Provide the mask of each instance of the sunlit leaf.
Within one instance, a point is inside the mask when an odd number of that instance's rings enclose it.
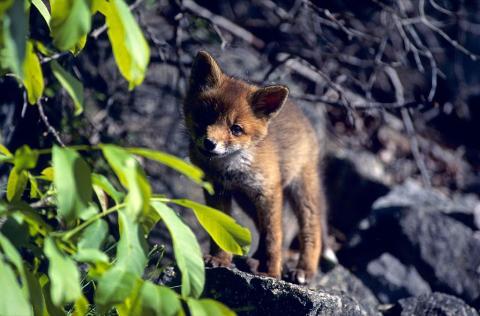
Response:
[[[27,278],[26,271],[22,258],[13,244],[4,236],[0,233],[0,245],[2,252],[5,256],[15,267],[20,277],[20,279],[23,285],[22,290],[27,299],[29,295],[28,287],[26,286],[27,282]]]
[[[75,55],[77,55],[82,51],[86,44],[87,39],[87,35],[83,35],[73,48],[70,49],[70,52]]]
[[[248,229],[240,225],[231,217],[220,211],[193,201],[185,199],[174,199],[170,202],[192,209],[199,222],[217,244],[221,248],[236,255],[245,255],[248,253],[251,242],[251,234]]]
[[[223,304],[214,300],[210,299],[204,299],[198,300],[190,298],[187,301],[191,316],[211,316],[209,315],[235,316],[236,314]]]
[[[133,302],[128,315],[161,316],[172,316],[177,315],[181,308],[181,303],[176,293],[172,290],[166,287],[156,285],[148,281],[144,281],[137,295],[133,300]]]
[[[28,181],[28,174],[26,170],[20,170],[14,166],[10,172],[7,184],[7,201],[16,201],[20,199],[25,189],[26,185]]]
[[[120,239],[117,246],[116,263],[100,278],[95,296],[95,302],[102,310],[106,310],[116,304],[120,304],[132,293],[135,283],[141,276],[144,270],[147,261],[145,239],[140,225],[130,220],[124,212],[120,211],[118,214],[120,233]]]
[[[108,225],[106,221],[102,219],[99,219],[94,222],[85,228],[79,237],[78,246],[79,249],[86,248],[100,249],[100,248],[108,234]]]
[[[89,307],[89,303],[87,299],[86,299],[84,295],[81,295],[75,302],[73,316],[83,316],[88,315]]]
[[[109,259],[107,255],[101,251],[97,249],[91,248],[81,248],[73,255],[73,259],[74,259],[79,262],[94,264],[107,264],[109,263]]]
[[[152,206],[157,210],[168,229],[172,238],[173,244],[173,248],[177,265],[182,275],[182,285],[181,292],[184,297],[188,296],[199,297],[203,290],[205,281],[204,264],[199,244],[190,228],[177,216],[173,210],[163,203],[159,202],[152,202]]]
[[[113,145],[102,145],[102,150],[105,157],[109,164],[112,168],[122,184],[128,191],[126,202],[127,203],[126,212],[131,219],[136,220],[149,211],[149,202],[151,195],[151,188],[142,169],[136,159],[124,149]]]
[[[90,8],[87,0],[50,0],[51,12],[51,18],[50,22],[51,30],[51,34],[53,38],[53,42],[56,47],[63,51],[69,50],[75,47],[90,30],[91,24]]]
[[[106,22],[108,27],[107,31],[113,51],[116,62],[122,75],[126,78],[129,83],[129,90],[142,83],[144,79],[149,61],[150,53],[148,44],[143,35],[143,34],[126,3],[122,0],[112,0],[103,4],[102,12],[106,17]]]
[[[28,100],[29,104],[36,104],[42,95],[45,86],[44,81],[43,74],[40,62],[38,57],[35,53],[33,49],[33,43],[30,41],[28,41],[26,47],[25,54],[25,58],[23,64],[23,84],[27,92]]]
[[[30,184],[30,194],[29,194],[32,199],[41,197],[42,195],[41,190],[40,192],[38,184],[35,178],[29,173],[27,173],[29,182]]]
[[[0,144],[0,153],[8,157],[12,157],[13,155],[4,145]]]
[[[31,149],[28,145],[24,145],[15,151],[14,160],[14,164],[16,168],[21,170],[28,169],[32,169],[36,166],[38,158],[38,152],[34,150]]]
[[[51,68],[53,73],[56,78],[71,97],[73,101],[75,109],[75,115],[79,115],[83,112],[84,102],[84,91],[83,84],[77,79],[60,66],[54,59],[51,63]]]
[[[48,274],[51,282],[51,298],[54,305],[60,307],[66,304],[75,302],[80,296],[82,294],[80,284],[80,276],[77,267],[72,259],[60,251],[55,243],[51,238],[47,237],[45,240],[44,249],[45,254],[49,260]]]
[[[54,176],[54,171],[53,167],[48,167],[43,170],[42,170],[41,174],[46,180],[53,181]]]
[[[92,181],[93,185],[98,187],[100,188],[115,201],[116,204],[119,204],[122,199],[125,193],[117,191],[115,188],[106,177],[100,174],[92,173]]]
[[[42,0],[31,0],[32,3],[37,9],[45,21],[48,27],[50,27],[50,20],[51,18],[50,13]]]
[[[53,146],[52,157],[54,172],[54,183],[57,190],[58,208],[58,215],[68,223],[72,223],[75,219],[90,215],[92,211],[89,204],[92,198],[92,188],[90,170],[85,161],[79,156],[77,152],[71,149]]]
[[[0,288],[4,289],[2,290],[2,298],[0,301],[0,315],[33,315],[33,312],[31,308],[27,299],[22,291],[18,282],[15,274],[11,267],[7,264],[0,258]]]
[[[169,167],[183,174],[188,177],[193,181],[203,186],[209,193],[213,194],[213,189],[210,183],[206,182],[204,179],[205,174],[201,169],[193,165],[188,163],[181,159],[172,155],[159,151],[143,148],[126,148],[129,152],[146,158],[152,160],[156,161]]]

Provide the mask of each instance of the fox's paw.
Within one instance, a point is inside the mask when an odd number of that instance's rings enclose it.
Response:
[[[309,272],[303,269],[297,269],[292,269],[288,271],[286,275],[285,280],[289,282],[301,285],[306,285],[310,283],[310,282],[313,278],[315,274],[314,272]]]
[[[204,262],[207,267],[215,267],[213,268],[220,267],[231,267],[233,266],[231,258],[220,256],[218,256],[210,255],[209,254],[204,256]]]

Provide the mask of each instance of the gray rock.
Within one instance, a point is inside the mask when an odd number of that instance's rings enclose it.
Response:
[[[345,268],[339,265],[338,265],[324,274],[318,273],[314,280],[313,280],[309,286],[310,288],[314,288],[315,290],[328,289],[344,292],[359,302],[369,315],[375,314],[377,311],[377,307],[379,303],[377,299],[370,289],[365,286],[358,278]]]
[[[340,291],[321,289],[314,291],[307,288],[271,278],[252,275],[235,269],[219,268],[206,269],[206,285],[204,296],[219,300],[236,311],[238,315],[343,315],[373,315],[359,304],[357,300]]]
[[[473,206],[464,195],[451,199],[433,190],[424,189],[410,181],[402,186],[396,187],[386,196],[381,198],[374,203],[374,210],[369,218],[367,228],[359,234],[358,238],[345,247],[338,254],[341,263],[349,269],[364,272],[368,269],[369,264],[384,253],[388,252],[400,260],[403,264],[414,267],[420,275],[429,285],[432,290],[443,292],[457,296],[476,307],[480,307],[480,232],[474,230],[468,226],[459,214],[472,214],[471,208]],[[388,279],[388,272],[386,268],[384,272],[378,271],[377,277],[369,280],[361,277],[363,282],[377,293],[375,286]]]
[[[395,206],[396,207],[413,207],[424,210],[441,212],[454,218],[475,229],[480,229],[480,202],[477,196],[471,195],[465,195],[457,194],[450,198],[438,190],[422,187],[419,183],[412,180],[408,180],[403,184],[395,187],[385,196],[380,198],[374,203],[373,208],[378,209]]]
[[[338,149],[332,149],[327,158],[325,164],[325,180],[329,209],[329,221],[331,225],[343,233],[347,235],[356,230],[359,223],[364,219],[368,217],[372,209],[372,205],[375,201],[389,192],[388,183],[380,180],[386,178],[382,165],[375,156],[366,152]]]
[[[391,303],[395,302],[399,299],[411,296],[417,296],[430,293],[431,289],[427,282],[421,277],[415,267],[405,265],[389,253],[385,253],[367,264],[365,273],[361,277],[369,286],[382,303]]]
[[[416,316],[428,315],[431,316],[475,316],[480,315],[475,310],[460,299],[446,294],[436,292],[434,293],[424,295],[400,300],[397,304],[387,315]]]
[[[418,265],[423,267],[423,273],[435,289],[447,291],[461,297],[470,302],[480,299],[480,232],[474,232],[466,226],[440,213],[426,212],[420,212],[416,210],[406,210],[401,217],[399,223],[402,232],[406,238],[405,250],[413,254],[413,259],[418,261]]]

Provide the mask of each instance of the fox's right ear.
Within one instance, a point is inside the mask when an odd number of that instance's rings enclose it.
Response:
[[[200,92],[209,88],[215,87],[219,84],[223,74],[218,64],[215,60],[210,54],[205,51],[199,51],[195,57],[191,71],[189,85],[189,91],[192,93]]]

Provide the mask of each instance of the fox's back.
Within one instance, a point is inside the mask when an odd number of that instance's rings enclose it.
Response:
[[[270,122],[266,139],[257,145],[257,162],[262,168],[266,164],[275,163],[277,160],[282,177],[282,182],[284,186],[291,182],[304,166],[308,162],[318,162],[319,156],[318,143],[316,135],[311,123],[306,117],[300,108],[292,102],[288,101],[279,112]]]

